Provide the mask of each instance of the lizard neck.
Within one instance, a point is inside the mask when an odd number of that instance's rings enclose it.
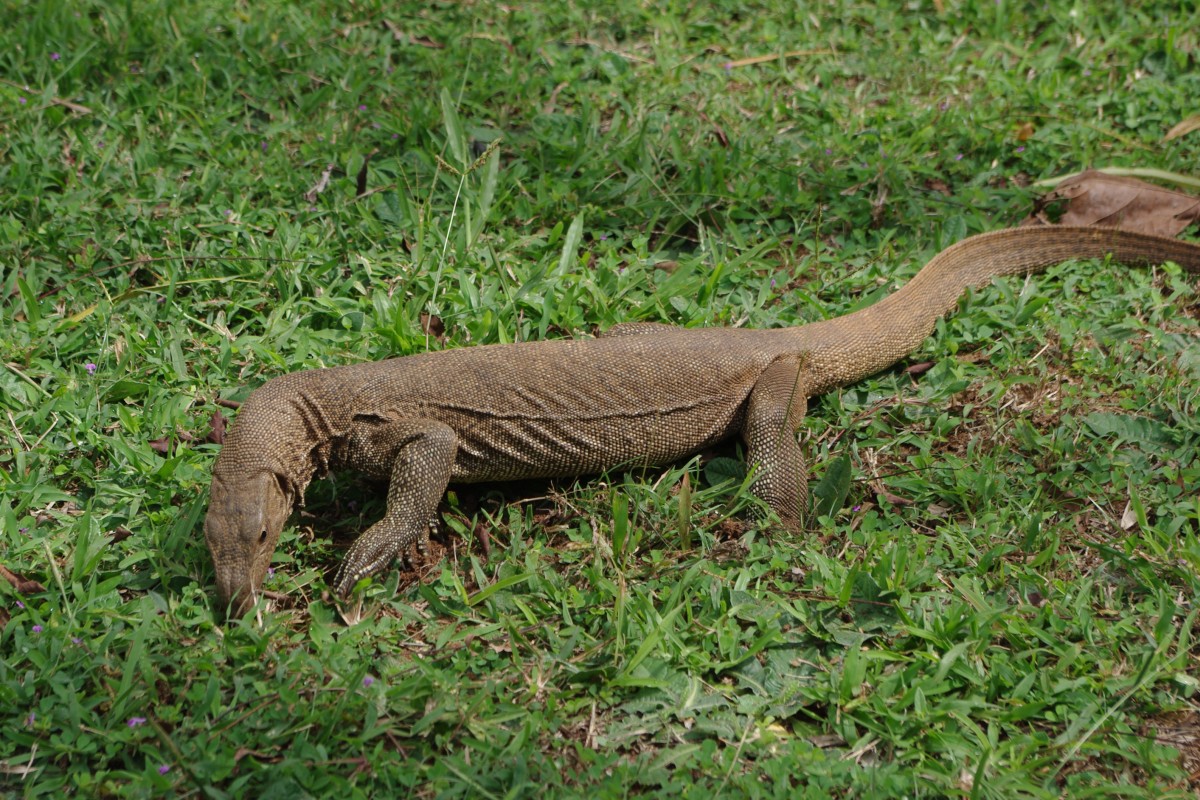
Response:
[[[269,381],[253,393],[244,403],[214,467],[214,475],[226,481],[238,481],[256,473],[267,471],[283,478],[289,486],[296,501],[302,502],[304,492],[311,480],[328,473],[335,445],[346,426],[340,417],[341,405],[326,397],[322,391],[323,381],[313,379],[324,371],[292,373]]]

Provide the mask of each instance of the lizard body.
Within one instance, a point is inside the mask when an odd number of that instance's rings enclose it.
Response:
[[[1170,260],[1200,273],[1200,245],[1106,228],[1047,227],[1004,230],[968,238],[939,253],[904,287],[871,306],[843,316],[782,330],[684,329],[650,323],[621,324],[598,338],[468,347],[353,365],[293,373],[268,381],[247,399],[215,464],[205,535],[215,566],[219,603],[240,613],[252,605],[287,517],[312,478],[346,467],[389,482],[386,516],[355,540],[333,583],[340,594],[414,547],[424,553],[430,521],[448,483],[580,475],[621,467],[669,463],[736,435],[744,440],[755,477],[752,489],[790,529],[800,529],[807,504],[807,469],[795,435],[806,410],[807,398],[878,373],[917,347],[967,288],[982,285],[997,276],[1026,273],[1073,258],[1102,258],[1142,265]]]

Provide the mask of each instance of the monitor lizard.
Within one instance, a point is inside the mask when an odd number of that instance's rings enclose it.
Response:
[[[239,614],[253,606],[284,524],[311,480],[335,469],[353,469],[389,483],[385,516],[354,540],[331,585],[340,596],[399,556],[424,555],[431,523],[448,483],[572,476],[617,468],[670,463],[734,436],[742,437],[753,473],[752,490],[790,530],[801,530],[807,508],[807,467],[796,436],[810,397],[884,370],[918,346],[966,290],[1001,276],[1032,272],[1069,259],[1111,257],[1122,264],[1151,265],[1169,260],[1200,273],[1200,245],[1112,228],[1042,227],[1008,229],[969,237],[940,252],[906,285],[873,305],[843,316],[783,329],[680,328],[656,323],[626,323],[596,338],[474,346],[283,375],[266,382],[245,401],[214,465],[204,534],[214,563],[219,605]]]

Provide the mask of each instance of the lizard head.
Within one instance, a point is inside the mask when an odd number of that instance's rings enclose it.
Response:
[[[210,503],[205,522],[205,537],[214,565],[220,610],[239,616],[253,605],[265,576],[282,529],[291,511],[294,497],[287,480],[273,472],[263,471],[234,482],[214,476],[211,487]]]

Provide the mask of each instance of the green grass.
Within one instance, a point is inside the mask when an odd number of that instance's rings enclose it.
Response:
[[[279,547],[263,621],[216,622],[201,523],[215,446],[204,442],[218,398],[240,400],[265,379],[288,371],[481,343],[587,335],[621,321],[779,327],[848,311],[899,285],[939,248],[966,234],[1014,224],[1029,211],[1033,181],[1095,165],[1196,172],[1200,133],[1162,142],[1200,97],[1196,21],[1176,3],[1001,2],[765,3],[460,4],[139,2],[46,2],[0,11],[0,404],[3,408],[1,564],[46,589],[29,595],[0,580],[0,793],[17,797],[372,796],[1133,797],[1192,797],[1195,770],[1157,732],[1167,718],[1197,721],[1197,597],[1200,593],[1198,282],[1177,272],[1079,263],[976,292],[910,360],[935,365],[917,378],[898,368],[812,403],[805,433],[818,477],[852,475],[847,501],[808,538],[787,537],[755,522],[725,451],[661,470],[451,494],[437,561],[420,574],[389,572],[367,590],[359,624],[343,624],[324,587],[349,540],[380,513],[380,488],[346,476],[314,485]],[[422,325],[423,312],[444,322],[444,339]],[[748,65],[741,59],[799,51],[804,54]]]

